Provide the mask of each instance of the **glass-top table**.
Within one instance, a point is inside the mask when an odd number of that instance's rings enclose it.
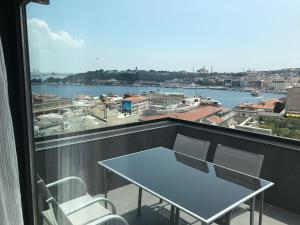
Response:
[[[242,203],[254,197],[273,185],[273,183],[259,178],[254,177],[216,165],[212,163],[201,160],[161,147],[151,149],[119,157],[98,162],[100,165],[124,178],[142,189],[146,190],[159,198],[169,203],[174,207],[183,211],[208,224],[223,216]]]

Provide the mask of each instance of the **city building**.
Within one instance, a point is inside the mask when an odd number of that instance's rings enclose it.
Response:
[[[232,87],[235,88],[241,88],[245,87],[245,81],[241,80],[232,80]]]
[[[252,88],[258,89],[262,88],[263,82],[264,81],[258,80],[251,80],[249,81],[248,82],[248,86]]]
[[[290,85],[291,87],[291,83],[287,81],[283,80],[273,80],[273,81],[268,83],[268,88],[272,90],[286,90]]]
[[[268,100],[260,101],[257,103],[244,103],[240,104],[233,109],[233,110],[236,114],[236,117],[254,117],[260,113],[258,112],[268,112],[272,113],[274,110],[276,103],[279,100],[275,99],[270,99]]]
[[[32,96],[33,112],[36,116],[37,115],[48,113],[54,113],[58,112],[62,109],[71,108],[74,106],[72,100],[67,98],[62,98],[54,95],[46,94],[33,94]]]
[[[181,104],[183,99],[184,99],[184,95],[179,93],[179,94],[176,95],[175,93],[151,93],[146,95],[149,102],[150,109],[166,109],[177,108],[177,105]]]
[[[135,114],[139,114],[143,112],[144,110],[149,109],[149,102],[147,98],[143,96],[132,96],[127,98],[126,98],[121,101],[121,112],[124,113]]]
[[[300,84],[297,84],[287,89],[287,93],[286,110],[286,114],[292,117],[294,115],[300,115]]]
[[[203,66],[203,68],[197,70],[197,73],[206,74],[204,73],[209,73],[209,70],[207,69]]]
[[[229,79],[225,79],[224,82],[224,86],[227,87],[232,87],[232,80]]]

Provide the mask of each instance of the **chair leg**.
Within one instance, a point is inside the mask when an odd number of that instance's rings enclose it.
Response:
[[[137,213],[139,217],[141,214],[141,208],[142,194],[142,188],[139,187],[138,202],[138,208]]]
[[[231,221],[231,211],[229,212],[222,217],[222,220],[220,225],[230,225]]]
[[[250,213],[250,225],[254,225],[254,219],[255,205],[255,197],[253,197],[252,200],[251,208]]]
[[[175,211],[175,220],[174,218],[175,222],[175,225],[177,225],[179,221],[180,209],[176,208]]]
[[[173,224],[174,224],[174,218],[175,206],[171,205],[170,218],[170,223]]]
[[[231,221],[231,213],[229,213],[224,217],[226,217],[226,221],[225,221],[224,225],[230,225]]]

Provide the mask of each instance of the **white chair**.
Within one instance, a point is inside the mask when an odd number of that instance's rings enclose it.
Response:
[[[45,202],[49,208],[42,212],[43,221],[50,225],[99,225],[104,224],[111,221],[119,222],[121,224],[128,225],[127,221],[123,218],[114,214],[116,214],[116,209],[112,202],[105,198],[100,197],[94,198],[87,193],[86,185],[84,181],[77,177],[67,177],[65,178],[46,185],[42,179],[38,177],[37,185],[38,193]],[[80,196],[64,202],[58,203],[57,201],[50,192],[48,189],[71,182],[76,185],[79,189],[81,193],[79,193]],[[99,203],[104,203],[110,205],[111,211],[107,209]]]

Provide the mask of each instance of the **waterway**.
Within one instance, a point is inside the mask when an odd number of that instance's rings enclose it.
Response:
[[[183,93],[187,96],[190,97],[198,95],[203,96],[210,97],[221,102],[226,108],[232,108],[237,105],[244,102],[252,102],[254,103],[263,100],[273,98],[280,98],[285,96],[284,94],[266,93],[261,93],[261,96],[257,97],[251,96],[250,92],[246,92],[226,90],[218,90],[202,88],[193,89],[179,88],[146,87],[126,86],[84,86],[62,85],[32,85],[32,93],[44,93],[57,95],[61,97],[72,98],[72,99],[79,94],[83,94],[93,96],[98,96],[102,94],[108,94],[112,93],[118,95],[123,96],[123,94],[128,93],[140,94],[144,92],[159,91],[167,93],[174,92],[179,93]]]

